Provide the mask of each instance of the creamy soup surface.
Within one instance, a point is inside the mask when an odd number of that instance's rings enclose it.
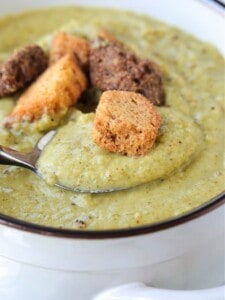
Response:
[[[87,38],[94,38],[102,28],[109,31],[140,56],[148,58],[158,64],[163,74],[163,81],[166,99],[166,107],[157,108],[162,120],[159,135],[154,146],[146,156],[135,158],[114,154],[102,149],[94,144],[90,134],[95,112],[81,103],[70,110],[62,125],[58,127],[56,135],[46,148],[38,163],[40,169],[45,177],[45,182],[29,171],[18,167],[0,166],[0,213],[34,223],[62,228],[85,229],[95,230],[132,227],[160,221],[179,215],[203,204],[225,189],[224,178],[224,59],[213,46],[198,40],[182,31],[148,17],[128,12],[100,9],[72,7],[63,7],[29,12],[0,19],[0,62],[5,60],[16,47],[31,43],[37,43],[48,50],[53,34],[58,31],[63,31]],[[16,104],[17,95],[0,99],[0,144],[25,152],[31,151],[38,140],[43,134],[32,125],[10,132],[3,127],[4,119]],[[101,187],[105,188],[126,186],[131,188],[123,191],[102,194],[76,193],[63,190],[50,185],[58,181],[69,186],[74,185],[74,177],[79,187]],[[42,122],[51,122],[46,119]]]

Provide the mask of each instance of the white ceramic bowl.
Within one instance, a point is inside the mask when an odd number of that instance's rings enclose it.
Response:
[[[100,300],[144,299],[167,300],[183,300],[187,299],[198,300],[222,300],[224,295],[224,219],[225,214],[223,193],[196,210],[177,218],[162,223],[135,229],[106,232],[80,232],[47,228],[30,224],[0,215],[0,300],[88,300],[94,298]],[[202,39],[211,42],[225,55],[224,32],[224,20],[222,11],[210,1],[187,0],[138,0],[122,0],[118,1],[102,0],[91,1],[65,0],[17,0],[2,1],[0,14],[13,13],[27,9],[62,4],[75,4],[114,7],[142,12],[176,25]]]

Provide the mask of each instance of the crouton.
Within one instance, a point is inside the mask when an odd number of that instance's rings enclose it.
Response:
[[[15,50],[8,60],[3,63],[0,67],[0,97],[8,95],[15,92],[24,87],[28,83],[34,80],[47,68],[47,64],[48,60],[46,55],[44,51],[39,46],[35,45],[29,45],[22,48]]]
[[[129,156],[141,156],[147,154],[155,142],[160,124],[160,117],[152,103],[142,95],[134,92],[121,91],[117,91],[107,91],[103,93],[100,99],[100,102],[97,108],[93,126],[92,135],[94,142],[101,147],[109,151],[123,154]]]
[[[86,71],[88,69],[89,59],[89,44],[85,39],[75,36],[67,34],[63,32],[57,32],[53,38],[53,39],[50,51],[50,65],[54,63],[63,56],[67,54],[72,53],[74,54],[80,67],[84,70]]]
[[[12,112],[7,118],[5,124],[6,127],[10,127],[13,122],[20,122],[24,120],[30,122],[35,121],[41,118],[44,113],[51,116],[64,109],[67,109],[77,102],[82,92],[86,89],[87,81],[85,76],[75,61],[73,55],[68,54],[46,70],[21,96],[18,101],[17,104]]]
[[[131,91],[139,93],[143,95],[156,105],[163,105],[164,101],[163,93],[162,76],[158,67],[154,62],[138,57],[133,53],[119,45],[119,43],[111,42],[108,38],[104,44],[102,39],[93,40],[90,46],[90,79],[93,86],[103,91],[110,90],[114,90]]]

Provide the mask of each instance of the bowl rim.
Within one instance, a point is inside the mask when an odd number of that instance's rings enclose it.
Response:
[[[203,204],[180,215],[158,222],[135,227],[118,229],[98,230],[85,230],[65,229],[35,224],[35,223],[28,222],[0,213],[0,225],[31,233],[34,233],[46,236],[65,238],[95,239],[101,239],[122,238],[126,237],[152,233],[171,228],[175,226],[180,225],[195,219],[208,213],[225,204],[225,190],[219,194]],[[221,1],[217,0],[197,0],[203,4],[207,5],[217,13],[218,13],[217,8],[219,8],[221,14],[221,9],[223,10],[225,8],[225,4]],[[213,7],[209,4],[213,4],[218,7]]]

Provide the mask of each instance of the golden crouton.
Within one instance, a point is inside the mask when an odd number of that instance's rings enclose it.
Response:
[[[45,114],[52,116],[57,113],[70,107],[77,102],[82,92],[86,89],[87,81],[85,76],[77,64],[72,54],[68,54],[46,70],[21,96],[18,101],[17,104],[12,112],[7,118],[5,124],[6,127],[10,127],[13,122],[20,122],[24,120],[32,122],[38,120]]]
[[[53,38],[53,39],[50,51],[50,65],[54,63],[63,56],[70,53],[74,54],[76,58],[78,63],[82,69],[87,70],[88,66],[89,56],[89,44],[85,39],[75,36],[67,34],[63,32],[57,32]]]
[[[92,132],[92,136],[95,143],[101,147],[112,152],[115,152],[130,156],[138,156],[145,155],[153,145],[157,136],[160,123],[160,117],[152,103],[140,94],[134,92],[122,91],[105,91],[102,95],[99,104],[97,108]]]

